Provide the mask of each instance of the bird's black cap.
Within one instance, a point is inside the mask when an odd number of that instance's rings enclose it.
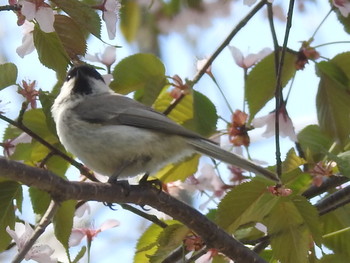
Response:
[[[85,94],[91,94],[92,90],[91,83],[88,78],[94,78],[97,80],[102,80],[104,83],[104,80],[101,75],[101,74],[98,73],[96,69],[91,66],[87,65],[78,65],[80,66],[75,66],[70,69],[67,74],[66,81],[69,81],[70,79],[75,77],[76,79],[72,92],[84,95]]]

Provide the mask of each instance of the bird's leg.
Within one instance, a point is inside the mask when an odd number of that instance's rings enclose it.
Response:
[[[156,178],[157,179],[148,180],[149,174],[150,173],[145,173],[142,177],[139,182],[139,185],[144,186],[149,186],[157,188],[159,191],[160,193],[162,190],[162,182],[160,180]]]
[[[130,192],[130,186],[128,180],[118,180],[119,175],[122,173],[125,168],[132,164],[132,162],[126,162],[114,172],[112,176],[109,177],[108,182],[109,183],[113,185],[115,185],[117,184],[121,186],[123,190],[123,193],[125,190],[125,196],[128,196]],[[106,202],[102,203],[107,206],[112,210],[116,210],[113,207],[113,203]]]

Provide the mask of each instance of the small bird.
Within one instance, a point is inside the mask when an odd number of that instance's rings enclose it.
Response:
[[[66,149],[77,157],[87,166],[95,172],[111,177],[110,182],[122,178],[132,177],[143,173],[151,174],[156,172],[167,164],[179,162],[186,157],[192,155],[197,152],[266,177],[279,183],[279,178],[272,172],[218,146],[213,142],[187,129],[171,120],[163,114],[134,100],[116,93],[106,85],[101,75],[92,67],[88,65],[80,65],[70,68],[65,81],[52,107],[52,114],[55,121],[59,139]]]

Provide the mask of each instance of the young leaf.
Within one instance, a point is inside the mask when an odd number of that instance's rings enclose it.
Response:
[[[73,219],[75,211],[76,200],[69,200],[71,201],[66,201],[61,204],[58,210],[53,219],[55,235],[56,237],[67,250],[69,248],[68,243],[72,228],[73,224]]]
[[[345,145],[349,137],[350,131],[350,125],[347,124],[350,122],[350,103],[349,105],[350,95],[348,87],[350,76],[346,76],[346,72],[350,66],[350,53],[345,53],[340,55],[329,61],[324,61],[317,64],[318,73],[320,77],[320,81],[316,100],[316,104],[319,122],[321,130],[325,132],[337,141],[341,146]]]
[[[278,198],[267,192],[267,187],[271,184],[267,180],[261,179],[255,179],[250,182],[244,183],[235,187],[235,189],[229,192],[220,202],[216,215],[216,221],[222,228],[226,229],[229,233],[233,233],[239,226],[249,222],[254,222],[261,221],[270,211],[274,206],[278,200]]]
[[[136,246],[136,252],[134,258],[134,262],[148,262],[149,260],[149,256],[154,254],[156,252],[157,248],[157,241],[158,237],[163,230],[161,227],[155,224],[152,224],[143,234],[139,239]]]
[[[298,140],[299,143],[304,152],[311,151],[312,157],[313,155],[313,160],[316,162],[322,159],[332,144],[333,142],[330,137],[323,133],[318,125],[309,125],[299,132],[297,136]]]
[[[54,28],[60,39],[68,55],[72,59],[76,59],[78,55],[83,56],[85,55],[87,46],[85,37],[80,27],[70,17],[63,15],[55,15]]]
[[[63,79],[66,75],[66,71],[69,61],[69,57],[64,48],[61,41],[58,36],[56,32],[46,33],[40,30],[39,26],[36,25],[33,32],[34,44],[37,50],[40,62],[47,67],[51,69],[55,70],[59,77],[59,78]]]
[[[194,90],[193,95],[194,104],[193,105],[194,114],[194,118],[184,123],[185,127],[198,133],[204,136],[208,136],[213,134],[216,130],[216,126],[218,118],[215,106],[206,96]]]
[[[280,260],[280,262],[289,262],[308,263],[307,256],[309,245],[309,238],[310,234],[303,218],[299,211],[290,199],[289,197],[280,197],[278,202],[271,211],[270,216],[268,216],[264,222],[268,229],[268,233],[270,237],[273,255],[274,258]]]
[[[285,160],[282,165],[283,173],[286,173],[291,171],[306,163],[306,161],[302,158],[296,155],[294,148],[291,148],[288,152]]]
[[[144,104],[148,105],[152,105],[160,93],[167,83],[167,80],[165,74],[165,68],[162,62],[155,56],[151,54],[143,54],[139,53],[128,57],[119,62],[114,69],[113,74],[114,79],[109,86],[115,91],[122,94],[127,94],[134,91],[141,91],[137,99]]]
[[[15,220],[15,208],[13,202],[14,199],[17,199],[17,202],[21,203],[22,197],[22,189],[21,185],[16,182],[9,181],[5,181],[0,183],[0,237],[1,235],[0,242],[0,252],[5,250],[10,243],[11,238],[6,231],[6,227],[8,226],[12,229],[14,228]]]
[[[29,193],[34,213],[39,215],[43,215],[48,207],[51,200],[51,199],[50,195],[46,192],[45,192],[33,187],[30,187],[29,189]]]
[[[163,260],[177,248],[182,245],[184,239],[189,232],[189,229],[185,226],[181,224],[172,224],[174,225],[170,225],[163,229],[163,230],[158,237],[157,241],[158,245],[157,251],[151,256],[149,262],[152,263],[159,263],[163,262]]]
[[[196,154],[179,163],[175,164],[170,164],[166,166],[156,173],[158,174],[154,175],[164,183],[172,182],[178,180],[184,181],[185,179],[196,172],[198,167],[200,155]]]
[[[350,177],[350,151],[345,151],[347,152],[340,153],[338,156],[337,160],[335,160],[337,163],[337,167],[338,165],[339,170],[343,176]]]
[[[12,85],[16,84],[17,77],[18,71],[16,65],[12,63],[3,63],[5,64],[0,64],[0,90],[9,86]]]
[[[348,228],[350,224],[350,205],[345,206],[337,209],[330,213],[326,214],[321,217],[321,221],[323,225],[324,234],[324,238],[323,242],[325,246],[332,250],[336,254],[342,254],[350,259],[350,231],[345,231],[337,232],[340,230]]]
[[[121,31],[123,34],[125,38],[129,43],[135,40],[138,31],[140,27],[140,8],[136,1],[122,1],[122,7],[120,15],[120,25]]]
[[[80,27],[86,30],[94,35],[98,38],[100,38],[101,20],[99,16],[90,6],[86,4],[81,1],[75,0],[52,0],[55,4],[71,17]]]
[[[276,73],[274,59],[274,53],[272,53],[259,62],[251,71],[248,75],[245,85],[246,98],[249,108],[249,122],[253,119],[256,114],[268,101],[274,97],[276,85]],[[286,86],[288,82],[294,75],[296,71],[295,63],[297,58],[297,54],[287,51],[286,53],[283,70],[282,79],[282,87]]]
[[[181,124],[193,118],[193,96],[192,94],[188,94],[184,96],[184,97],[170,112],[167,116],[168,117],[178,123]],[[170,94],[167,89],[163,89],[163,90],[154,103],[153,106],[154,109],[160,112],[164,112],[169,106],[174,99]]]

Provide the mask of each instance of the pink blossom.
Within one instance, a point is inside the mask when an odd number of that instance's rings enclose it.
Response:
[[[293,142],[297,141],[297,139],[292,121],[291,120],[286,111],[286,110],[281,109],[280,111],[279,109],[279,128],[280,136],[283,137],[289,137]],[[253,119],[252,124],[255,128],[258,128],[266,126],[266,131],[261,135],[266,138],[274,136],[275,132],[275,116],[276,112],[274,111],[265,116]]]
[[[103,7],[102,12],[103,10],[103,14],[102,17],[106,24],[108,35],[111,40],[115,38],[116,32],[116,24],[119,17],[119,11],[121,7],[121,4],[116,0],[104,0]]]
[[[23,249],[25,245],[31,237],[34,231],[31,227],[26,221],[25,224],[21,223],[16,223],[15,226],[15,230],[11,230],[7,225],[6,230],[11,237],[12,237],[16,244],[19,252]],[[38,244],[31,247],[27,254],[26,253],[25,259],[28,260],[32,259],[33,260],[40,263],[53,263],[57,262],[57,261],[56,257],[55,259],[51,258],[51,255],[55,252],[52,248],[47,245],[42,245]]]
[[[116,60],[116,48],[111,46],[107,46],[102,53],[96,53],[93,55],[88,54],[84,57],[88,60],[92,62],[98,62],[103,64],[108,67],[110,67]]]
[[[348,16],[350,12],[350,1],[348,0],[333,0],[333,4],[338,8],[340,12],[344,17],[348,17]]]
[[[265,48],[258,53],[256,54],[250,54],[245,57],[243,55],[241,51],[237,48],[233,46],[229,46],[229,48],[235,61],[238,66],[244,68],[244,69],[248,69],[249,68],[268,55],[273,51],[269,48]]]
[[[203,58],[205,59],[197,60],[196,66],[197,70],[198,71],[202,70],[202,69],[206,64],[208,61],[208,59],[207,58]],[[211,67],[211,66],[210,64],[208,68],[207,68],[205,73],[206,73],[210,76],[212,76]]]
[[[52,8],[42,0],[38,1],[38,0],[33,2],[29,1],[22,1],[21,4],[22,5],[21,12],[26,18],[29,22],[30,21],[34,19],[39,23],[40,29],[46,33],[54,32],[55,31],[53,26],[54,20],[54,14]]]
[[[25,21],[23,25],[23,32],[22,45],[21,45],[16,49],[16,53],[22,58],[26,55],[29,54],[34,51],[35,48],[33,38],[34,24],[31,22]]]
[[[88,242],[91,242],[98,234],[99,233],[108,229],[113,228],[119,225],[119,221],[111,219],[110,220],[106,220],[98,229],[90,228],[77,228],[73,229],[69,240],[69,245],[70,247],[75,246],[77,246],[82,240],[86,235]]]
[[[9,157],[15,152],[15,146],[21,143],[30,143],[32,139],[27,133],[21,133],[19,136],[12,139],[10,139],[6,140],[3,144],[4,154],[4,156]]]

